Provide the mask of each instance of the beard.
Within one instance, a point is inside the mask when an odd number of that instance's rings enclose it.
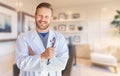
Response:
[[[37,22],[36,20],[36,27],[40,30],[46,30],[49,26],[48,22],[44,21],[39,21]]]

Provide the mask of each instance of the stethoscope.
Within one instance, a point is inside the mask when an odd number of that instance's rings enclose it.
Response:
[[[51,41],[50,39],[51,45],[51,47],[55,47],[56,38],[54,36]],[[48,66],[50,63],[50,59],[48,59],[47,64]],[[48,71],[48,76],[50,76],[50,73]],[[57,76],[57,70],[56,72],[56,76]]]
[[[50,40],[52,46],[50,47],[55,47],[56,38],[54,36],[52,40]],[[48,59],[47,64],[48,66],[50,63],[50,59]]]

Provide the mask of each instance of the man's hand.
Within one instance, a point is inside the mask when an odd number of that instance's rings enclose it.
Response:
[[[55,49],[51,47],[47,48],[41,55],[41,59],[49,59],[53,57],[54,57],[55,53]]]
[[[41,59],[49,59],[53,57],[54,57],[55,53],[55,49],[51,47],[47,48],[41,55]],[[29,53],[30,56],[34,56],[35,54],[31,47],[28,47]]]
[[[28,47],[29,54],[30,56],[34,56],[35,54],[33,51],[31,47]]]

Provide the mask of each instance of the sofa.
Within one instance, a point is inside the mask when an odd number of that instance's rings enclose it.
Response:
[[[98,44],[94,44],[93,47],[92,51],[90,55],[92,65],[93,64],[95,64],[109,67],[113,67],[116,73],[117,73],[117,65],[118,67],[117,59],[113,54],[113,52],[116,50],[112,49],[114,48],[109,45],[104,43],[96,43]]]

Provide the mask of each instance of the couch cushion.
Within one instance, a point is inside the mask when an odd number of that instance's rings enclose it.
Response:
[[[109,45],[101,42],[102,43],[97,43],[93,45],[93,50],[92,48],[93,52],[105,54],[111,54],[110,50],[111,48]]]
[[[117,59],[113,56],[111,55],[107,55],[99,53],[91,53],[91,62],[93,63],[97,63],[106,65],[117,66]]]

